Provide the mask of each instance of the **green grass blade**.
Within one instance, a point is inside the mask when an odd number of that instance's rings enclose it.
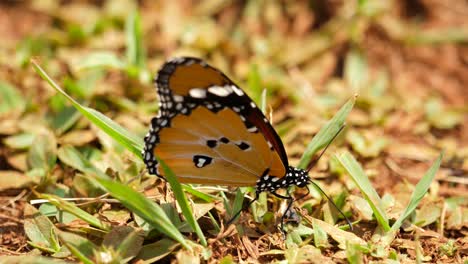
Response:
[[[242,188],[238,188],[236,194],[233,204],[229,213],[229,217],[230,219],[236,214],[243,209],[244,193],[241,189]],[[237,219],[232,219],[235,220]],[[239,217],[238,215],[237,217]]]
[[[127,46],[126,55],[128,63],[131,65],[133,65],[143,69],[145,62],[145,54],[143,46],[142,37],[141,19],[138,10],[134,10],[128,17],[126,23],[126,42]]]
[[[379,224],[386,232],[390,230],[388,219],[382,207],[382,202],[379,196],[375,190],[372,186],[367,176],[361,166],[349,152],[346,152],[341,155],[336,157],[347,171],[371,207],[376,218]]]
[[[352,109],[356,99],[356,95],[355,97],[347,101],[329,122],[324,126],[321,129],[308,145],[305,151],[300,160],[298,167],[305,169],[315,153],[324,147],[332,140],[335,135],[345,123],[346,118]]]
[[[185,194],[181,185],[174,174],[166,164],[161,160],[159,160],[161,166],[163,170],[166,179],[169,183],[171,187],[175,197],[180,207],[185,218],[188,223],[197,234],[199,238],[202,245],[207,247],[207,242],[202,231],[195,218],[187,199]]]
[[[110,226],[97,218],[78,207],[74,204],[66,201],[57,196],[48,194],[39,194],[38,197],[48,200],[51,204],[63,210],[72,214],[93,226],[102,230],[110,230]]]
[[[437,159],[429,169],[418,183],[415,188],[411,196],[409,203],[406,208],[404,212],[391,227],[391,232],[395,231],[399,229],[404,220],[414,211],[421,200],[427,192],[440,166],[443,156],[442,152]]]
[[[161,207],[141,194],[137,192],[127,185],[110,180],[99,178],[95,178],[103,187],[107,191],[115,198],[119,200],[124,206],[152,225],[154,228],[183,245],[187,249],[191,248],[185,239],[176,227],[174,226]]]
[[[204,200],[204,201],[210,203],[219,200],[219,198],[209,194],[207,194],[195,189],[190,185],[184,185],[186,184],[182,185],[181,185],[184,191],[189,193],[198,198]]]
[[[251,64],[250,67],[247,80],[249,89],[251,91],[251,95],[253,99],[256,104],[261,104],[262,90],[262,84],[260,75],[257,64]]]
[[[44,80],[48,82],[51,87],[61,94],[70,101],[73,105],[78,110],[90,121],[106,133],[112,138],[133,153],[138,157],[141,158],[141,152],[143,148],[143,140],[140,138],[132,134],[106,116],[99,112],[95,110],[81,105],[64,91],[60,86],[56,84],[54,80],[50,78],[46,72],[33,59],[31,62],[33,66],[36,71]]]

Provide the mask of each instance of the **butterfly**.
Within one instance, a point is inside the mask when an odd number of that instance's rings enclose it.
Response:
[[[164,178],[164,171],[160,169],[156,157],[164,161],[171,169],[181,183],[233,186],[256,186],[256,198],[249,203],[253,203],[261,192],[267,191],[278,197],[290,200],[288,211],[294,198],[278,194],[277,190],[293,186],[304,187],[311,182],[307,170],[290,166],[283,143],[267,118],[247,94],[222,72],[198,58],[188,57],[179,57],[166,62],[159,71],[155,79],[160,109],[157,116],[152,119],[149,132],[145,137],[145,145],[142,155],[149,173]]]

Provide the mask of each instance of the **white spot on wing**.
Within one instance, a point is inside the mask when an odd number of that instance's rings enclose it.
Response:
[[[249,128],[246,130],[252,133],[257,132],[258,131],[257,127],[254,126]]]
[[[183,102],[184,99],[183,96],[178,95],[174,95],[173,98],[175,102]]]
[[[206,96],[206,91],[205,89],[197,88],[191,88],[189,92],[190,96],[194,97],[195,98],[205,98]]]
[[[267,143],[270,149],[271,147],[272,149],[272,145],[270,141],[267,141]]]
[[[225,97],[232,93],[232,89],[228,86],[221,87],[219,86],[212,86],[208,88],[208,91],[213,94],[221,97]]]
[[[199,168],[202,168],[205,164],[206,161],[208,161],[204,158],[200,157],[201,158],[198,158],[196,166]]]
[[[241,89],[234,85],[231,85],[232,90],[239,96],[243,96],[244,94],[244,93]]]

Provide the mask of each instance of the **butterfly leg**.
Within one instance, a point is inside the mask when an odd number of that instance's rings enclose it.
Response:
[[[289,200],[288,205],[286,209],[281,218],[281,232],[283,233],[283,237],[285,240],[286,235],[284,229],[284,223],[285,219],[291,208],[294,201],[294,198],[290,195],[289,190],[287,192],[288,196],[284,196],[277,193],[276,192],[272,192],[272,194],[279,198]]]

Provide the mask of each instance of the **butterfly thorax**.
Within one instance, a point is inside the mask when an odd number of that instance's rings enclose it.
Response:
[[[288,166],[286,173],[284,177],[280,178],[273,176],[268,175],[268,170],[264,174],[257,182],[256,188],[258,193],[266,191],[273,192],[277,190],[277,189],[286,188],[290,186],[295,185],[302,188],[306,186],[310,180],[308,174],[308,172],[302,169],[293,167],[294,166]]]

